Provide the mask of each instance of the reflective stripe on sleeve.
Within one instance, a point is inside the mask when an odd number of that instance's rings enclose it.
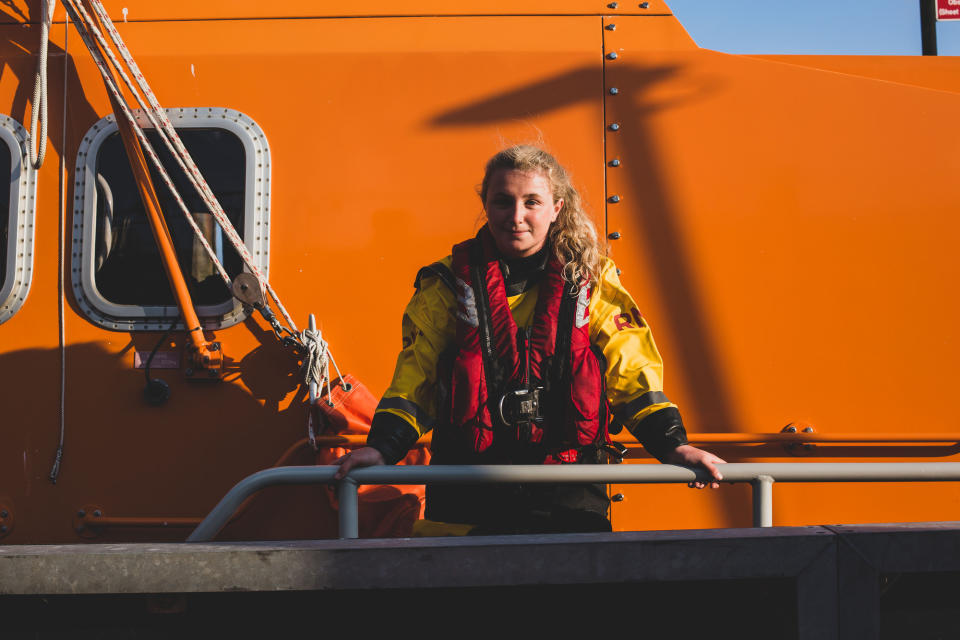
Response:
[[[656,404],[662,404],[670,402],[666,395],[661,391],[649,391],[626,403],[614,411],[614,419],[621,424],[627,424],[633,417],[646,408]]]
[[[378,405],[377,410],[386,409],[398,410],[408,414],[421,426],[426,430],[432,429],[434,425],[434,418],[417,404],[405,398],[399,397],[384,397]]]

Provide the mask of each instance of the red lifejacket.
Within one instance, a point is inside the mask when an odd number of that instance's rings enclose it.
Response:
[[[604,380],[603,354],[591,348],[589,330],[590,286],[582,285],[574,294],[562,275],[562,264],[551,255],[539,283],[539,293],[530,330],[519,331],[508,304],[504,279],[492,237],[484,226],[476,238],[453,246],[452,268],[456,281],[458,302],[456,352],[451,375],[449,425],[454,435],[468,450],[481,455],[489,451],[503,451],[502,440],[509,439],[542,453],[544,463],[577,462],[588,448],[596,449],[610,442],[607,430],[609,419]],[[521,427],[504,423],[502,408],[503,397],[516,389],[531,389],[540,387],[541,421],[524,422]],[[497,459],[492,462],[516,462]]]

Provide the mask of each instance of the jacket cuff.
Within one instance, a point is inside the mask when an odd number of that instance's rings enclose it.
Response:
[[[419,438],[419,434],[414,427],[398,416],[388,412],[379,412],[374,415],[367,439],[367,445],[376,449],[382,454],[386,464],[395,464],[405,457],[407,453]]]
[[[678,409],[674,407],[666,407],[650,414],[638,423],[627,427],[633,435],[644,447],[649,453],[661,462],[665,462],[666,457],[679,446],[688,444],[687,435]]]

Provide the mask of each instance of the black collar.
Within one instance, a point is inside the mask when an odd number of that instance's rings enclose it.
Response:
[[[506,294],[510,296],[515,296],[528,290],[538,283],[545,268],[550,255],[548,246],[545,244],[541,250],[530,256],[506,260],[501,258],[499,262],[505,280]]]

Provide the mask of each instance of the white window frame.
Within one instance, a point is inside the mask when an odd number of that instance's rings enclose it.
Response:
[[[96,224],[97,202],[96,173],[97,155],[104,140],[118,129],[113,113],[97,122],[86,134],[78,150],[74,185],[75,195],[72,278],[73,291],[79,307],[90,321],[109,330],[126,331],[154,331],[167,329],[172,319],[180,314],[177,306],[120,305],[106,300],[95,285]],[[266,277],[268,273],[269,259],[270,153],[265,134],[256,122],[246,115],[232,109],[205,107],[201,108],[168,108],[166,114],[175,128],[215,128],[227,130],[239,137],[245,150],[246,162],[244,193],[244,229],[238,229],[256,265]],[[203,328],[211,330],[226,328],[243,321],[249,314],[238,300],[233,299],[218,305],[200,305],[196,309]],[[151,128],[149,122],[139,109],[133,112],[142,128]],[[179,217],[183,213],[178,210],[164,213]],[[160,184],[157,189],[167,189],[166,185]],[[182,321],[174,329],[183,329]],[[178,166],[170,173],[181,171]]]
[[[27,155],[27,130],[18,122],[7,115],[0,115],[0,136],[8,147],[11,161],[10,189],[6,267],[4,280],[0,285],[0,324],[11,318],[23,305],[29,292],[32,281],[34,244],[34,226],[36,202],[36,173]]]

